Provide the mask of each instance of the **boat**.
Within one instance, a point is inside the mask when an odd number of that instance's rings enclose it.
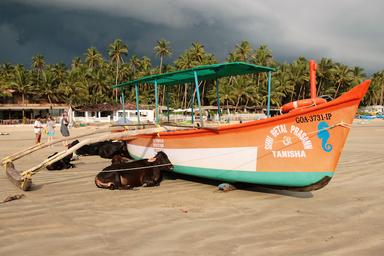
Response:
[[[309,191],[319,189],[328,184],[334,174],[355,115],[360,102],[364,96],[370,84],[370,80],[366,80],[349,91],[337,98],[329,101],[319,101],[316,95],[316,65],[312,61],[310,71],[311,97],[312,101],[307,99],[299,103],[297,108],[293,107],[286,113],[265,119],[233,124],[228,124],[211,127],[205,126],[202,117],[198,81],[207,80],[215,81],[218,89],[218,78],[227,76],[242,75],[264,72],[268,72],[268,96],[267,115],[270,116],[270,96],[271,74],[275,69],[246,63],[237,62],[202,66],[180,71],[150,76],[120,84],[113,88],[121,88],[135,85],[137,97],[139,84],[154,84],[157,104],[159,86],[169,86],[191,82],[195,82],[197,99],[200,111],[199,126],[183,130],[169,131],[150,134],[139,135],[133,138],[126,139],[128,150],[134,158],[139,159],[151,157],[159,151],[165,152],[174,166],[173,171],[177,173],[234,183],[238,182],[255,184],[300,191]],[[159,124],[159,112],[156,106],[156,119]],[[218,113],[220,114],[220,100],[218,100]],[[138,96],[136,101],[138,109]]]
[[[287,103],[280,108],[280,115],[271,116],[270,102],[272,73],[276,69],[240,62],[224,63],[201,66],[189,69],[145,77],[113,86],[120,89],[122,93],[121,99],[124,107],[124,95],[125,87],[134,86],[136,95],[136,113],[140,113],[139,104],[139,84],[154,84],[156,105],[155,116],[156,127],[150,124],[140,124],[141,118],[137,115],[137,124],[125,126],[123,131],[113,127],[64,139],[76,139],[82,137],[89,137],[69,149],[64,150],[33,167],[21,172],[17,171],[13,162],[36,151],[61,142],[61,140],[35,145],[3,158],[1,163],[5,168],[7,176],[16,186],[25,191],[31,190],[32,184],[32,177],[44,167],[67,156],[84,145],[110,140],[121,140],[126,141],[129,153],[136,159],[150,158],[160,151],[165,153],[173,165],[173,172],[234,183],[238,182],[256,184],[269,187],[299,191],[317,190],[327,185],[333,176],[359,104],[367,91],[371,81],[367,80],[335,99],[325,100],[329,97],[316,97],[316,63],[310,60],[310,98]],[[220,122],[221,116],[219,85],[220,78],[232,76],[262,73],[267,73],[268,87],[266,118],[247,122],[232,123]],[[160,124],[159,101],[159,86],[170,86],[187,83],[193,83],[196,91],[192,90],[191,119],[193,126],[188,126],[169,123],[169,107],[167,103],[167,123]],[[209,125],[204,120],[202,112],[199,81],[215,81],[218,103],[219,124],[215,126]],[[195,97],[198,104],[198,111],[194,110]],[[195,111],[199,117],[196,121]],[[169,102],[168,95],[165,102]]]

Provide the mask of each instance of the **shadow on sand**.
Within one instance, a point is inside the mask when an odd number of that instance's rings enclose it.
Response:
[[[292,191],[281,189],[277,189],[259,185],[244,183],[232,183],[238,189],[255,192],[280,195],[291,197],[300,198],[312,198],[313,194],[310,192],[304,192]],[[210,185],[217,187],[220,184],[225,182],[220,181],[203,178],[180,174],[176,173],[172,173],[166,172],[164,175],[164,179],[171,180],[179,179]]]
[[[280,195],[289,197],[302,198],[312,198],[313,194],[310,192],[302,192],[292,191],[281,189],[276,189],[259,185],[250,184],[246,183],[234,183],[233,185],[238,189],[248,191],[262,193]],[[224,181],[220,181],[186,175],[168,172],[164,172],[164,180],[173,180],[180,179],[198,183],[209,185],[216,187]],[[40,190],[46,185],[58,184],[83,178],[88,178],[95,177],[96,174],[90,174],[86,175],[80,176],[75,176],[68,178],[55,181],[48,182],[41,184],[33,184],[31,190]]]

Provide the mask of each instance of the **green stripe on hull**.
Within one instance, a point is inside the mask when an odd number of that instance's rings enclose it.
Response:
[[[216,169],[200,168],[185,166],[174,166],[174,172],[184,174],[201,177],[230,182],[243,182],[257,184],[272,185],[287,186],[298,187],[307,186],[315,183],[321,180],[326,176],[332,177],[334,172],[253,172],[224,170]]]
[[[326,176],[331,177],[333,176],[333,172],[271,172],[239,171],[216,169],[205,168],[201,168],[186,166],[174,165],[174,172],[188,175],[230,182],[241,182],[257,184],[272,185],[282,186],[299,187],[308,186],[313,184],[321,180]],[[137,156],[131,155],[135,159],[142,159]]]

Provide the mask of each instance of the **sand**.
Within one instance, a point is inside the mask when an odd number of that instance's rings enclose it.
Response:
[[[59,172],[42,171],[33,177],[34,191],[22,192],[7,180],[3,171],[0,175],[0,201],[10,195],[24,193],[26,197],[0,205],[0,255],[191,255],[383,255],[384,247],[384,121],[355,122],[349,136],[335,175],[329,185],[319,191],[309,192],[292,192],[257,188],[241,189],[225,193],[216,192],[218,183],[204,180],[186,180],[180,178],[162,181],[160,188],[141,188],[135,191],[110,191],[96,188],[94,181],[95,174],[109,164],[108,160],[95,157],[82,158],[76,162],[76,168]],[[33,144],[32,127],[20,127],[0,126],[0,132],[9,132],[10,135],[0,136],[0,158]],[[21,170],[30,167],[44,157],[63,148],[61,144],[16,161],[16,169]],[[72,134],[80,134],[95,128],[82,127],[71,130]]]

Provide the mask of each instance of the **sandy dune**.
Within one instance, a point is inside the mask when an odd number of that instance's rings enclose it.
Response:
[[[42,171],[33,177],[34,191],[26,192],[23,199],[0,204],[0,255],[108,255],[112,254],[127,255],[384,255],[384,121],[364,123],[355,123],[352,129],[335,176],[328,186],[319,191],[304,193],[253,188],[222,193],[216,191],[217,182],[183,180],[185,179],[166,180],[157,188],[144,188],[134,191],[111,191],[99,189],[94,185],[94,175],[109,164],[108,160],[92,157],[83,158],[75,162],[76,168],[59,172]],[[0,131],[11,133],[6,136],[0,136],[0,158],[33,144],[32,127],[14,127],[0,126]],[[16,161],[16,168],[20,170],[30,167],[52,152],[62,149],[61,144]],[[0,177],[0,201],[7,196],[22,193],[1,172]],[[77,128],[72,130],[73,134],[85,133],[88,128]]]

